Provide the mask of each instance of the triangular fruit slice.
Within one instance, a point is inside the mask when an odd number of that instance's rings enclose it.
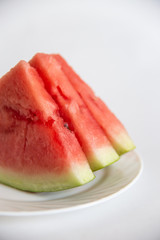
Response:
[[[53,55],[61,65],[63,71],[68,78],[71,83],[74,87],[83,100],[94,117],[106,134],[106,135],[115,149],[118,153],[120,155],[131,150],[135,148],[135,146],[132,141],[123,125],[100,98],[96,97],[92,89],[79,77],[63,58],[59,55]]]
[[[87,160],[73,132],[64,127],[63,119],[59,117],[58,108],[56,104],[44,88],[43,83],[36,70],[24,61],[20,61],[11,71],[4,75],[0,81],[0,182],[14,187],[20,189],[36,192],[61,190],[81,185],[88,182],[94,178],[94,176],[90,168]]]
[[[76,136],[79,141],[93,171],[104,167],[111,164],[120,158],[110,143],[100,127],[90,113],[86,106],[65,75],[61,69],[60,65],[56,59],[50,55],[39,53],[34,56],[30,63],[36,69],[43,80],[46,88],[50,94],[59,106],[61,115],[68,125],[69,129],[73,130]]]

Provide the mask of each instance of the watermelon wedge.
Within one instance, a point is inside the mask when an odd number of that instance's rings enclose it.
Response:
[[[34,192],[51,191],[55,191],[70,188],[84,184],[92,180],[94,176],[90,168],[87,160],[73,132],[67,129],[63,120],[59,115],[59,110],[57,105],[44,88],[44,85],[36,70],[24,61],[20,61],[13,69],[1,78],[0,83],[0,182],[14,187],[20,189]]]
[[[37,71],[43,80],[46,88],[49,93],[59,106],[61,115],[67,124],[68,128],[74,132],[87,158],[89,163],[92,170],[97,170],[111,164],[119,159],[118,155],[105,135],[101,128],[92,116],[82,99],[76,91],[63,72],[59,63],[53,56],[46,54],[39,53],[34,56],[30,62],[31,65],[36,68]]]
[[[80,78],[68,64],[60,55],[56,54],[57,55],[53,54],[54,58],[59,62],[63,71],[69,80],[72,85],[78,93],[79,95],[83,100],[90,111],[92,115],[104,131],[106,135],[117,152],[120,155],[129,151],[135,148],[135,146],[133,142],[129,136],[126,130],[122,124],[118,119],[110,110],[106,105],[100,98],[96,97],[92,89]]]

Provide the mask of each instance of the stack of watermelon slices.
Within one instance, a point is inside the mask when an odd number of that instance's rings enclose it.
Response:
[[[122,124],[101,100],[95,96],[91,88],[80,79],[80,78],[60,55],[51,55],[39,53],[33,57],[29,63],[21,61],[12,69],[0,79],[0,178],[0,182],[22,190],[37,192],[62,190],[82,185],[94,179],[93,171],[103,168],[113,163],[118,160],[120,155],[135,148],[133,143]]]

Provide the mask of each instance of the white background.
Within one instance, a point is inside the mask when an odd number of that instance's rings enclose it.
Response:
[[[116,198],[99,205],[90,208],[72,212],[40,217],[14,218],[0,217],[0,240],[43,239],[68,240],[73,239],[78,240],[82,239],[121,240],[160,240],[160,234],[160,1],[154,1],[66,1],[8,1],[0,0],[0,76],[4,74],[21,59],[28,60],[37,52],[59,53],[63,55],[82,77],[87,82],[91,85],[98,95],[103,99],[122,121],[131,135],[144,162],[144,171],[138,182],[126,192]]]

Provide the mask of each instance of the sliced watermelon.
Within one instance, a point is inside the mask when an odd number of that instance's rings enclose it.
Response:
[[[86,158],[73,132],[64,127],[65,124],[59,115],[59,111],[56,104],[44,88],[43,82],[34,68],[24,61],[20,61],[17,65],[0,80],[0,165],[0,182],[14,187],[20,189],[36,192],[61,190],[78,186],[91,181],[94,177]]]
[[[36,69],[43,80],[46,88],[58,105],[59,106],[61,115],[66,122],[69,129],[73,130],[82,147],[83,150],[88,160],[92,170],[97,170],[111,164],[120,158],[119,157],[102,130],[90,113],[83,101],[71,84],[61,69],[61,66],[58,62],[53,56],[39,53],[34,56],[30,62],[31,65],[36,68]]]
[[[93,116],[102,128],[106,134],[106,135],[117,152],[120,155],[129,151],[135,148],[135,146],[128,134],[126,130],[122,124],[118,119],[110,110],[106,105],[100,98],[96,97],[92,89],[81,79],[67,63],[60,55],[53,55],[60,64],[63,71],[73,86],[85,103]]]

